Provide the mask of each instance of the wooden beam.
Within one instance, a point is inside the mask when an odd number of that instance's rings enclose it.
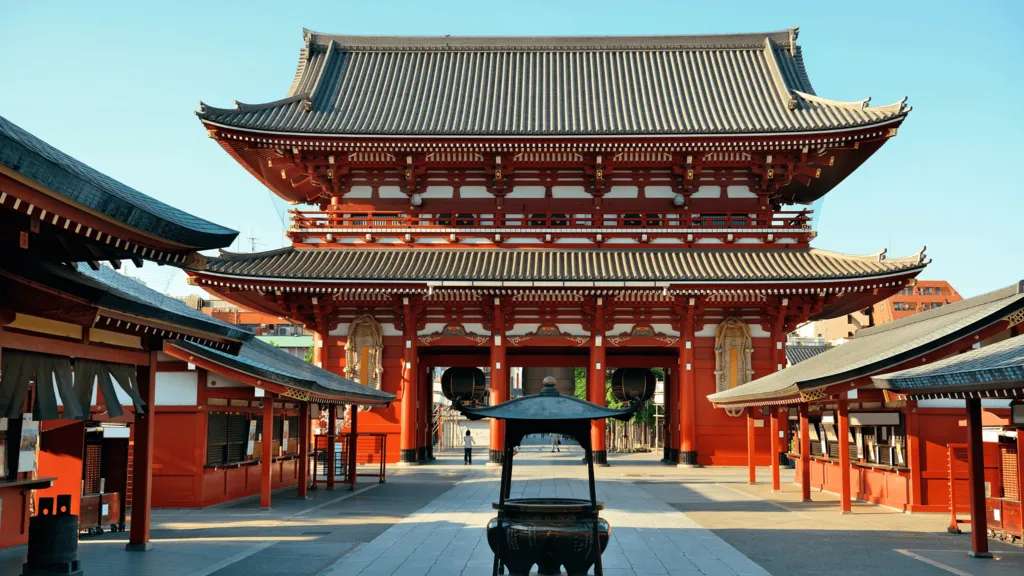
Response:
[[[96,344],[87,344],[55,338],[25,334],[0,328],[0,348],[7,348],[69,357],[140,366],[148,366],[151,358],[150,353],[134,350],[104,346]]]
[[[976,558],[992,558],[988,547],[987,518],[984,471],[984,452],[983,448],[981,403],[981,399],[966,399],[967,423],[967,440],[969,483],[969,493],[971,521],[971,550],[969,555]]]

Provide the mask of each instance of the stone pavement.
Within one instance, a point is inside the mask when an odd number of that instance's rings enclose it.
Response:
[[[479,470],[425,507],[387,530],[377,538],[349,553],[324,573],[328,576],[437,576],[490,574],[493,556],[487,544],[483,527],[494,514],[492,507],[498,492],[496,469]],[[602,515],[611,524],[612,533],[608,548],[603,555],[605,574],[609,576],[670,575],[685,574],[761,576],[769,574],[726,542],[638,485],[619,477],[614,468],[598,469],[597,497],[606,504]],[[542,453],[521,453],[518,457],[512,484],[512,497],[537,497],[541,496],[587,498],[586,467],[580,464],[580,451],[572,450],[555,455]]]
[[[652,454],[612,455],[612,467],[597,469],[598,497],[607,505],[602,515],[612,524],[612,538],[603,558],[607,574],[771,574],[784,575],[858,574],[1019,576],[1024,573],[1024,549],[991,542],[995,560],[968,559],[968,536],[945,534],[945,514],[909,514],[857,502],[853,514],[840,515],[834,494],[814,493],[812,503],[801,503],[790,471],[784,471],[784,491],[772,495],[764,484],[748,487],[744,468],[691,469],[662,466]],[[461,575],[489,575],[492,557],[483,532],[498,488],[498,468],[461,465],[461,454],[452,453],[435,465],[393,469],[385,486],[366,485],[353,495],[345,489],[316,492],[311,500],[297,500],[289,490],[276,493],[272,510],[261,510],[253,499],[200,510],[155,510],[152,551],[144,553],[125,553],[126,534],[109,534],[81,539],[80,556],[86,574],[161,576]],[[580,464],[581,452],[564,447],[561,455],[526,449],[517,457],[512,493],[516,495],[585,497],[585,467]],[[0,550],[0,576],[19,574],[25,548]]]

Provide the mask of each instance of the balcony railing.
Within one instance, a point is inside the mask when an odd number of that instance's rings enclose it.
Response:
[[[763,215],[752,213],[686,213],[682,212],[604,213],[598,218],[589,213],[507,213],[501,214],[442,212],[429,213],[326,211],[309,211],[291,210],[292,232],[374,232],[383,230],[403,232],[458,229],[475,229],[480,232],[490,232],[498,228],[523,229],[592,229],[606,233],[629,229],[674,229],[678,231],[699,231],[707,229],[752,229],[790,231],[809,231],[810,211],[786,211]]]

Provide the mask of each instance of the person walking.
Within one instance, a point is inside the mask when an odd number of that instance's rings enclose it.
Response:
[[[552,453],[556,452],[560,452],[561,437],[558,433],[553,435],[551,450]]]
[[[474,442],[470,430],[467,429],[464,438],[464,465],[472,465],[472,449]]]

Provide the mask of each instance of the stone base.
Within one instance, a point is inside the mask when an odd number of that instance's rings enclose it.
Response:
[[[594,463],[599,466],[603,466],[605,467],[609,466],[607,455],[607,451],[594,451],[593,453]]]
[[[489,452],[488,463],[495,464],[499,464],[503,463],[503,451],[499,450],[490,449]]]
[[[404,465],[415,465],[419,463],[416,449],[404,449],[400,451],[400,455],[399,464]]]
[[[679,461],[680,454],[679,450],[669,448],[665,450],[665,456],[662,460],[663,463],[667,465],[676,465]]]
[[[148,541],[140,544],[129,542],[125,547],[125,551],[140,552],[144,552],[152,549],[152,544]]]
[[[421,447],[417,449],[417,462],[424,463],[428,461],[426,447]]]
[[[679,461],[677,465],[681,467],[699,467],[698,460],[698,453],[695,451],[681,451],[679,454]]]

